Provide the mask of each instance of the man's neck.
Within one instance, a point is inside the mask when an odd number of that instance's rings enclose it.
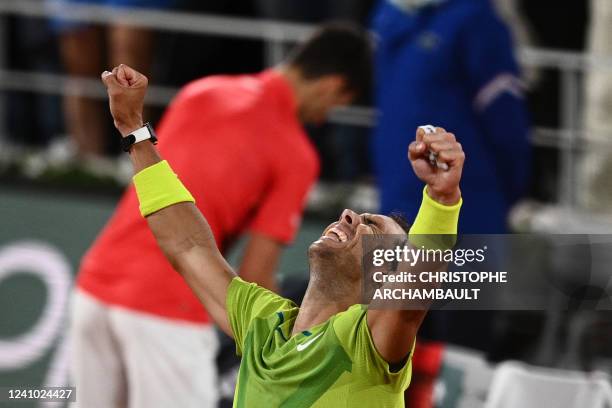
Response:
[[[308,97],[305,86],[304,81],[300,72],[297,68],[289,65],[279,65],[274,68],[281,76],[283,76],[291,88],[293,92],[295,99],[298,112],[301,112],[302,107]]]
[[[311,280],[301,305],[300,310],[293,327],[292,334],[307,330],[326,321],[336,314],[346,310],[351,306],[357,303],[359,298],[360,288],[359,284],[349,283],[341,285],[342,289],[340,293],[336,290],[330,289],[329,284],[311,275]]]

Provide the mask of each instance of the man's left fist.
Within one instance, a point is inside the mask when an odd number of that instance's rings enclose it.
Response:
[[[142,117],[143,113],[144,100],[148,84],[148,80],[146,76],[131,68],[123,64],[114,68],[112,72],[106,71],[102,73],[101,78],[107,89],[109,97],[110,110],[114,120],[115,127],[121,132],[124,137],[143,126],[143,121]]]
[[[429,196],[436,201],[445,205],[453,205],[459,202],[461,198],[461,192],[459,187],[465,156],[461,144],[457,142],[454,134],[446,132],[444,128],[437,128],[434,133],[427,134],[422,128],[418,128],[416,134],[416,140],[409,145],[408,157],[416,176],[427,185],[427,191]],[[432,151],[437,157],[437,162],[446,164],[449,169],[443,169],[429,162]]]

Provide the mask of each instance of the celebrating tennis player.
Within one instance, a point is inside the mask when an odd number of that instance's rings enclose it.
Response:
[[[145,76],[126,66],[120,66],[101,74],[110,98],[110,108],[116,126],[123,136],[123,147],[129,151],[135,172],[134,182],[140,204],[140,209],[163,252],[174,268],[185,280],[222,330],[235,339],[237,352],[242,358],[234,402],[236,407],[404,407],[403,393],[411,381],[411,355],[416,335],[427,310],[402,310],[370,309],[362,303],[362,238],[370,234],[404,234],[408,233],[395,219],[382,215],[356,213],[350,210],[343,211],[338,220],[330,224],[309,248],[310,282],[302,304],[298,306],[268,290],[240,279],[218,250],[209,225],[197,208],[191,195],[154,146],[155,137],[150,127],[143,126],[142,109],[148,82]],[[415,173],[426,185],[420,210],[410,230],[409,234],[456,234],[459,212],[462,202],[459,185],[465,156],[455,136],[437,127],[431,135],[420,129],[409,147],[408,157]]]

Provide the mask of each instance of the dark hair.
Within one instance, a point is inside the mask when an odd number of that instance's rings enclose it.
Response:
[[[336,22],[326,24],[316,31],[309,40],[299,46],[292,52],[287,61],[291,65],[299,68],[303,76],[307,79],[313,79],[328,75],[338,74],[346,78],[348,90],[362,97],[367,97],[371,88],[373,69],[372,42],[367,31],[352,23]]]
[[[397,212],[393,212],[388,216],[392,219],[407,233],[409,233],[411,226],[411,225],[407,220],[404,214]]]

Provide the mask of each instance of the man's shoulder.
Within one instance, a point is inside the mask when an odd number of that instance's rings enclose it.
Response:
[[[228,303],[235,303],[238,309],[243,308],[248,301],[251,305],[249,312],[253,312],[257,314],[260,310],[254,309],[261,309],[261,315],[272,315],[279,312],[296,309],[297,307],[294,302],[252,282],[247,282],[236,276],[229,285],[227,295]]]
[[[299,128],[292,128],[285,126],[278,126],[270,129],[273,137],[270,141],[272,150],[278,153],[272,156],[277,163],[277,170],[283,173],[284,176],[292,175],[304,177],[308,179],[316,178],[320,170],[320,157],[315,147],[303,129]]]
[[[353,332],[362,321],[366,318],[367,312],[367,306],[360,304],[355,304],[346,310],[342,312],[337,313],[333,318],[333,324],[334,328],[338,334],[348,335],[348,333]]]
[[[215,99],[214,102],[223,102],[220,104],[216,104],[211,107],[220,106],[229,107],[244,106],[249,96],[255,96],[260,93],[260,87],[259,82],[256,76],[243,74],[245,75],[217,75],[207,76],[193,81],[185,85],[180,91],[175,100],[176,102],[187,103],[199,103],[205,100]],[[240,98],[234,98],[234,96],[240,96]]]

